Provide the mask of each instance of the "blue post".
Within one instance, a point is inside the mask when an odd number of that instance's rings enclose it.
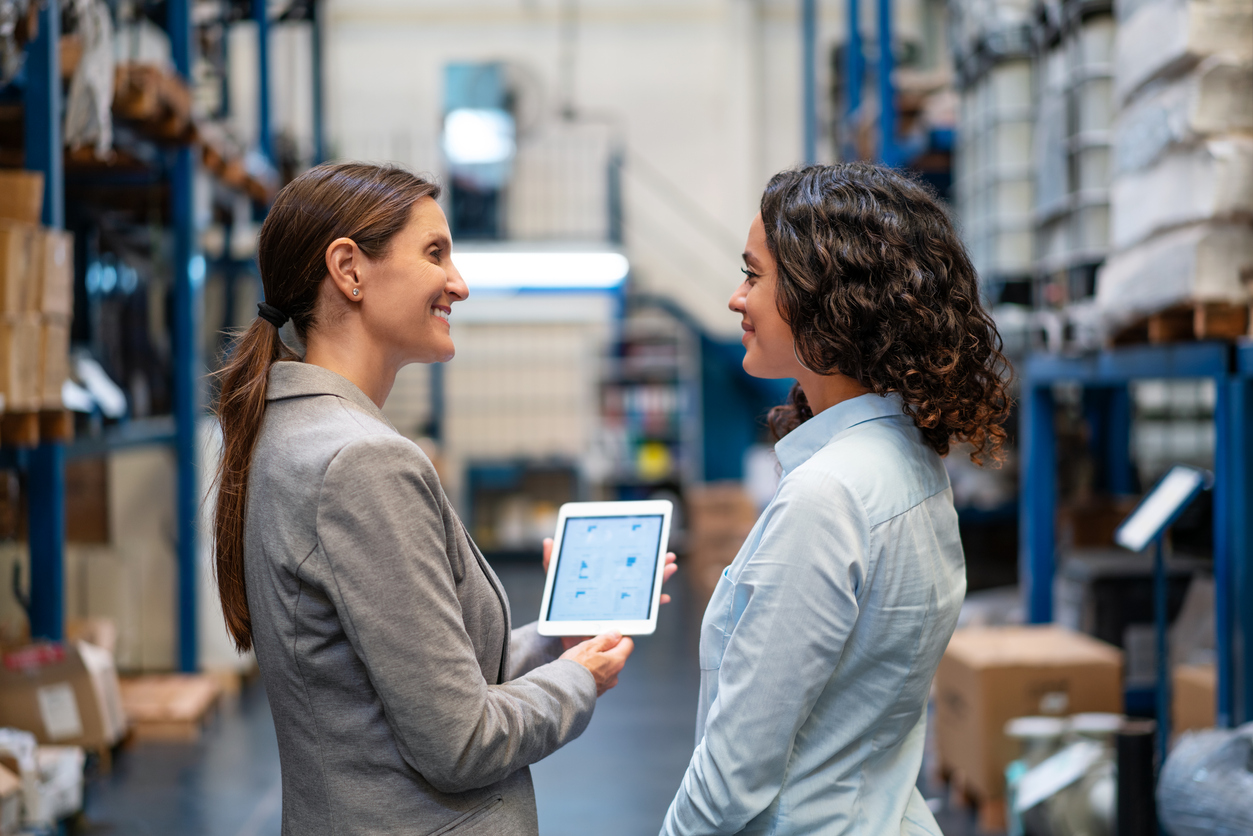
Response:
[[[62,100],[59,61],[60,17],[58,4],[50,3],[44,5],[39,13],[38,36],[28,47],[25,64],[26,84],[24,95],[24,123],[25,165],[27,169],[41,171],[44,175],[43,224],[58,229],[65,227],[65,193],[61,120]]]
[[[881,136],[880,161],[886,165],[897,166],[900,162],[896,144],[895,93],[891,77],[894,66],[894,57],[892,51],[892,27],[891,0],[878,0],[878,30],[879,48],[877,82],[880,101],[880,132]]]
[[[1233,465],[1229,481],[1229,499],[1231,511],[1229,553],[1232,558],[1232,598],[1237,620],[1234,645],[1235,654],[1233,675],[1234,685],[1232,726],[1253,722],[1253,429],[1253,378],[1242,376],[1232,381],[1229,414],[1231,460]]]
[[[30,629],[32,637],[58,641],[63,640],[64,624],[64,546],[66,527],[65,504],[65,449],[63,444],[41,444],[33,451],[29,461],[28,485],[29,495],[28,517],[30,550]]]
[[[261,153],[272,163],[275,159],[272,133],[270,99],[269,28],[267,0],[253,0],[253,18],[257,25],[258,49],[258,83],[259,87],[258,104],[258,145]]]
[[[1232,727],[1235,723],[1235,698],[1237,687],[1235,673],[1236,650],[1233,646],[1236,622],[1232,612],[1237,600],[1235,596],[1235,563],[1230,535],[1232,522],[1232,455],[1221,455],[1224,450],[1234,452],[1241,433],[1231,422],[1231,393],[1227,379],[1216,378],[1215,430],[1215,449],[1213,499],[1213,565],[1215,588],[1215,622],[1217,685],[1216,723],[1218,727]]]
[[[859,18],[859,0],[847,0],[848,20],[848,36],[845,60],[846,82],[846,117],[845,121],[848,146],[845,150],[845,156],[848,160],[857,158],[856,139],[856,128],[853,117],[860,108],[863,82],[863,54]]]
[[[1253,379],[1242,373],[1229,380],[1219,379],[1215,417],[1216,445],[1214,503],[1214,559],[1218,685],[1217,724],[1221,727],[1237,726],[1253,720],[1253,557],[1253,440],[1250,429],[1253,418]]]
[[[1083,408],[1090,430],[1089,449],[1094,459],[1103,463],[1096,480],[1096,489],[1115,495],[1133,494],[1133,469],[1130,454],[1130,436],[1132,413],[1130,394],[1126,384],[1085,386],[1083,392]]]
[[[327,155],[325,137],[324,96],[325,98],[323,67],[324,56],[323,27],[324,0],[314,0],[311,4],[312,10],[312,105],[313,137],[314,146],[313,153],[313,162],[316,166],[326,161]]]
[[[30,552],[30,629],[33,637],[60,641],[64,632],[64,549],[66,528],[65,511],[65,449],[62,443],[44,443],[32,452],[28,462],[28,521]],[[25,166],[44,173],[43,225],[63,229],[65,221],[65,198],[61,121],[62,101],[59,68],[60,13],[57,4],[46,4],[39,13],[39,33],[28,48],[25,67],[24,116]]]
[[[1020,571],[1020,585],[1023,591],[1025,612],[1028,623],[1050,623],[1053,619],[1052,589],[1054,572],[1056,484],[1055,435],[1053,411],[1054,401],[1052,390],[1048,385],[1034,385],[1027,379],[1023,386],[1025,402],[1021,411],[1023,452],[1020,476]]]
[[[1158,756],[1157,765],[1159,770],[1165,762],[1169,741],[1171,721],[1171,690],[1167,616],[1168,612],[1168,581],[1164,557],[1164,532],[1154,541],[1154,594],[1155,640],[1157,669],[1156,674],[1156,709]]]
[[[817,147],[818,127],[817,104],[816,60],[817,21],[816,0],[802,0],[802,67],[804,106],[804,163],[811,166],[817,162]]]
[[[191,148],[182,146],[175,153],[170,187],[172,204],[174,255],[172,338],[177,470],[178,660],[179,668],[185,672],[197,671],[197,526],[199,502],[196,431],[200,413],[200,367],[197,346],[199,295],[203,274],[203,259],[197,259],[194,210],[194,165]],[[169,0],[167,21],[175,69],[189,82],[191,75],[193,45],[189,0]]]

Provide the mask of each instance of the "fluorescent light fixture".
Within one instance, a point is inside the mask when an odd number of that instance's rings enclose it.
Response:
[[[443,149],[450,163],[457,165],[490,164],[505,162],[513,157],[516,150],[514,121],[508,113],[502,110],[461,108],[449,112],[445,119],[443,134]]]
[[[626,257],[615,252],[454,252],[453,260],[472,293],[475,289],[494,290],[545,289],[587,289],[608,290],[621,286],[629,273],[629,263]]]

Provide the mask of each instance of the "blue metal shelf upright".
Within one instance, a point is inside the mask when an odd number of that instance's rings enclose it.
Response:
[[[1253,344],[1192,343],[1115,349],[1080,357],[1037,354],[1026,360],[1022,384],[1022,455],[1020,509],[1020,571],[1028,620],[1034,624],[1053,621],[1053,580],[1055,568],[1055,515],[1057,503],[1057,471],[1053,384],[1073,382],[1082,386],[1096,424],[1093,431],[1102,439],[1113,492],[1119,492],[1130,472],[1129,433],[1131,413],[1127,385],[1135,380],[1171,378],[1209,378],[1216,382],[1215,417],[1214,554],[1218,687],[1217,724],[1228,727],[1253,720],[1253,423]]]
[[[32,636],[56,640],[63,638],[64,622],[63,590],[65,525],[65,444],[44,442],[31,452],[26,462],[29,489],[28,516],[30,551],[30,628]],[[28,47],[25,66],[26,83],[23,94],[25,163],[27,168],[44,173],[43,224],[60,230],[65,224],[65,197],[61,121],[62,96],[59,69],[60,12],[58,4],[48,3],[39,12],[38,34]]]

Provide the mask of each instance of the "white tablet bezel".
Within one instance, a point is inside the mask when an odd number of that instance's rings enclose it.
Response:
[[[552,555],[546,578],[537,627],[540,636],[592,636],[613,630],[625,635],[646,635],[654,633],[656,627],[673,507],[669,500],[646,500],[642,501],[581,502],[565,503],[559,510]],[[569,518],[651,516],[661,515],[662,523],[648,620],[551,621],[547,619],[567,521]]]

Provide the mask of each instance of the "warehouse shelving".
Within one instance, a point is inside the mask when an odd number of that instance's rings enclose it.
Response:
[[[1040,354],[1029,357],[1023,370],[1021,411],[1023,452],[1020,505],[1020,568],[1027,619],[1034,624],[1053,621],[1053,580],[1055,568],[1055,517],[1057,505],[1057,467],[1054,422],[1054,383],[1079,384],[1088,396],[1094,437],[1104,451],[1108,486],[1113,493],[1130,493],[1130,401],[1127,386],[1138,380],[1172,378],[1209,378],[1216,384],[1213,527],[1218,690],[1217,717],[1219,726],[1230,726],[1253,720],[1253,437],[1253,345],[1203,342],[1118,348],[1078,357]]]
[[[0,466],[21,468],[26,472],[29,495],[30,584],[29,607],[31,635],[39,639],[62,640],[64,629],[65,492],[66,459],[99,455],[134,446],[157,444],[173,447],[177,462],[177,666],[184,671],[197,670],[197,529],[201,503],[197,425],[205,413],[203,367],[197,344],[205,263],[198,251],[193,202],[197,152],[184,142],[170,153],[168,179],[173,240],[173,299],[171,319],[173,398],[172,415],[131,420],[104,428],[100,434],[67,442],[47,442],[32,450],[0,450]],[[65,174],[61,127],[60,16],[58,3],[45,3],[39,13],[39,36],[28,46],[23,94],[26,168],[45,173],[44,225],[61,229],[65,224]],[[193,0],[168,0],[166,23],[175,71],[190,85],[193,62]],[[320,4],[312,0],[289,7],[286,19],[307,19],[313,22],[314,162],[321,162],[325,153],[322,113]],[[268,157],[271,152],[268,86],[267,3],[251,3],[260,41],[259,58],[261,149]],[[113,186],[127,178],[105,177]]]

